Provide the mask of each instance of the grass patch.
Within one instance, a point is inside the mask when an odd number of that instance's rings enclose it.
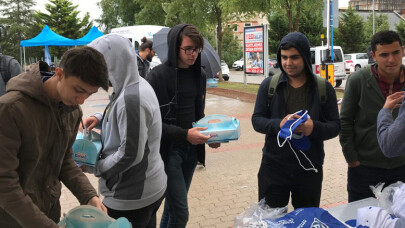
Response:
[[[218,88],[220,88],[234,90],[248,93],[257,94],[257,93],[258,90],[260,85],[256,84],[247,84],[247,86],[243,86],[245,85],[242,83],[225,81],[221,82],[218,81]]]
[[[248,84],[245,87],[243,83],[235,82],[231,82],[227,81],[219,82],[218,80],[218,88],[220,88],[234,90],[248,93],[257,94],[260,84]],[[339,90],[336,90],[336,95],[338,99],[342,98],[343,96],[343,92]]]

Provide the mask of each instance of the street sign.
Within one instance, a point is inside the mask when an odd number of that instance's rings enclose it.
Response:
[[[333,26],[334,28],[338,28],[339,22],[339,13],[338,0],[333,0]],[[323,16],[323,27],[327,27],[327,21],[331,18],[327,18],[327,1],[331,1],[329,0],[323,0],[324,5],[324,9],[322,14]]]

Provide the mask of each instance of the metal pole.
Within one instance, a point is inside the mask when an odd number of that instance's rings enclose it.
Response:
[[[375,16],[374,12],[375,8],[375,0],[373,0],[373,4],[372,2],[373,6],[373,11],[372,9],[373,15],[373,36],[375,33]]]
[[[330,22],[331,21],[327,20],[327,39],[326,41],[327,49],[329,49],[330,33]],[[325,1],[327,2],[327,17],[325,18],[330,18],[330,9],[329,11],[330,7],[330,2],[329,0]]]
[[[333,39],[333,0],[330,0],[330,21],[331,37],[331,59],[333,63],[334,61],[334,56]]]

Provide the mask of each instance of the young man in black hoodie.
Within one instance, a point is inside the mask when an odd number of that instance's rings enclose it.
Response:
[[[267,78],[262,82],[258,92],[252,122],[255,130],[266,135],[261,165],[258,175],[259,199],[265,198],[267,204],[273,208],[287,206],[291,195],[293,208],[312,207],[319,207],[323,175],[322,168],[324,157],[323,141],[330,139],[338,135],[340,128],[339,116],[335,91],[329,82],[325,80],[318,80],[326,85],[326,101],[322,104],[319,94],[317,76],[312,73],[310,45],[306,36],[301,33],[294,32],[285,36],[281,41],[276,58],[280,64],[281,73],[273,97],[268,97],[269,86],[272,78]],[[293,132],[300,133],[309,138],[311,147],[307,150],[301,151],[293,144],[280,146],[277,141],[279,130],[289,118],[295,119],[300,116],[292,114],[300,110],[308,110],[309,118]]]
[[[204,117],[204,113],[206,89],[206,76],[201,67],[201,53],[204,43],[202,36],[194,26],[185,24],[181,24],[172,28],[168,34],[168,60],[164,63],[156,67],[148,74],[147,79],[155,91],[159,102],[162,120],[162,135],[160,151],[165,164],[165,170],[168,178],[167,191],[163,215],[161,220],[160,227],[185,227],[189,218],[187,195],[191,182],[194,171],[198,161],[205,165],[205,144],[209,138],[199,133],[207,128],[192,127],[192,123]],[[209,144],[210,147],[216,148],[220,146],[219,144]]]

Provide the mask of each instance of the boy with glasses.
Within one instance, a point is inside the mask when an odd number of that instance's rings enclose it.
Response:
[[[205,98],[206,90],[206,76],[201,67],[201,52],[204,44],[203,37],[193,25],[181,24],[172,28],[168,34],[168,60],[164,63],[152,69],[146,78],[154,89],[159,102],[163,124],[162,129],[162,137],[160,151],[165,164],[165,168],[168,178],[167,193],[160,227],[185,227],[189,218],[187,194],[190,187],[193,174],[198,161],[205,164],[205,143],[209,138],[209,136],[204,136],[199,132],[207,128],[192,127],[192,123],[204,117]],[[210,147],[217,148],[221,144],[210,144]]]

